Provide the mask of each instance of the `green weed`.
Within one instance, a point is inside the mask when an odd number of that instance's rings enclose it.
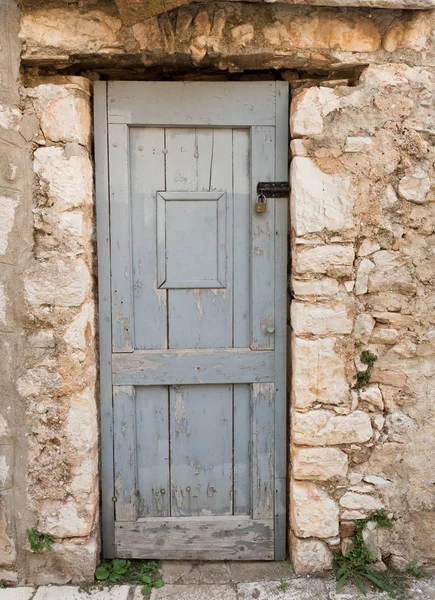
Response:
[[[33,552],[41,552],[45,549],[50,550],[54,542],[54,539],[51,535],[42,533],[34,528],[26,529],[26,536],[29,542],[30,547]]]

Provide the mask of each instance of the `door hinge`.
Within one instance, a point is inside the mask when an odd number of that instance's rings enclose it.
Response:
[[[277,198],[286,197],[290,192],[290,187],[289,182],[259,182],[257,185],[257,197],[273,198]]]

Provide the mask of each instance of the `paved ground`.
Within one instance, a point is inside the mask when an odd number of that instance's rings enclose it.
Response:
[[[163,562],[163,577],[166,585],[158,590],[153,590],[150,600],[325,600],[388,600],[387,594],[370,593],[363,597],[353,586],[349,586],[339,593],[335,592],[335,583],[332,577],[319,578],[309,577],[295,577],[287,563],[208,563],[171,562]],[[87,592],[79,590],[78,586],[44,586],[37,588],[23,587],[0,590],[0,600],[143,600],[140,589],[124,585],[106,589]],[[410,599],[415,600],[435,600],[435,576],[427,579],[415,581],[411,590]]]

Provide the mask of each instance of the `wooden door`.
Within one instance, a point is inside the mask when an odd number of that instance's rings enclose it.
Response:
[[[281,559],[285,552],[286,410],[285,375],[287,199],[268,200],[266,213],[254,213],[257,181],[287,180],[288,91],[286,83],[212,83],[112,82],[96,84],[95,115],[99,266],[104,550],[106,557],[185,559]]]

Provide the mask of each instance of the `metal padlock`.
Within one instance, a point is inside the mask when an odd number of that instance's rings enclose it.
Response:
[[[266,204],[267,200],[265,195],[264,194],[260,194],[257,196],[257,200],[255,206],[255,212],[258,213],[262,213],[266,212]]]

